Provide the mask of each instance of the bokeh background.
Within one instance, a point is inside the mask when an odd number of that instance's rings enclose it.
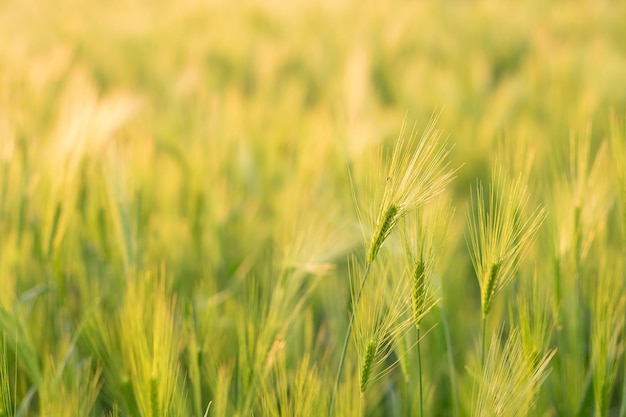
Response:
[[[307,342],[335,350],[347,323],[348,285],[345,271],[347,254],[362,252],[361,222],[355,211],[348,169],[353,169],[357,183],[368,174],[365,155],[379,146],[390,147],[405,121],[422,129],[434,115],[452,147],[449,166],[459,169],[449,192],[456,206],[441,295],[453,305],[449,318],[457,350],[458,372],[463,375],[466,352],[473,352],[479,325],[478,289],[463,237],[467,199],[477,179],[487,180],[495,158],[516,168],[515,150],[532,147],[535,163],[534,202],[549,206],[557,200],[545,184],[560,162],[566,164],[570,138],[589,138],[592,156],[599,150],[626,110],[626,2],[618,1],[306,1],[156,1],[0,0],[0,294],[1,319],[11,365],[18,362],[13,402],[36,414],[58,398],[53,369],[100,369],[104,395],[97,397],[94,415],[120,407],[122,415],[142,406],[115,390],[131,372],[124,364],[124,347],[98,350],[95,342],[81,342],[83,325],[95,314],[102,325],[94,334],[112,333],[121,341],[128,281],[146,274],[169,276],[163,303],[179,313],[182,344],[173,356],[181,356],[192,339],[219,361],[227,362],[241,344],[238,327],[229,320],[247,310],[246,302],[234,297],[248,278],[284,262],[320,279],[292,337],[303,344],[296,352],[308,352]],[[216,395],[217,365],[193,395],[179,395],[196,412]],[[453,406],[448,388],[433,388],[428,396],[431,408],[447,416]],[[65,395],[79,401],[81,371],[65,377]],[[434,360],[430,379],[435,387],[447,387],[448,377],[437,372],[447,360],[442,356]],[[608,197],[603,215],[617,226],[617,209]],[[446,351],[442,337],[433,333],[432,351]],[[80,365],[88,357],[101,357],[102,367]],[[618,227],[608,227],[607,242],[618,241]],[[303,359],[294,353],[288,363],[299,364]]]

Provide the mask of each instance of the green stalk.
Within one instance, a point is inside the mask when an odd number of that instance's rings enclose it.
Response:
[[[359,408],[360,406],[359,415],[360,417],[364,417],[366,413],[366,402],[365,393],[361,391],[360,395]]]
[[[345,337],[341,355],[337,373],[328,413],[329,417],[333,416],[332,415],[342,373],[346,355],[349,341],[355,317],[355,313],[362,294],[363,289],[370,272],[371,266],[371,262],[368,262],[353,305],[348,326]]]
[[[419,387],[420,410],[420,417],[424,417],[423,406],[423,390],[422,383],[423,385],[422,376],[422,368],[420,340],[420,330],[418,327],[417,332],[417,339],[418,337],[417,344],[418,363]]]
[[[624,381],[622,385],[622,405],[620,408],[619,413],[619,417],[626,417],[626,364],[624,367]]]
[[[621,406],[619,412],[619,417],[626,417],[626,362],[623,365],[623,380],[622,387]],[[625,260],[626,258],[626,184],[624,184],[624,205],[622,215],[623,213],[623,243],[622,250]]]
[[[623,380],[622,387],[621,406],[619,412],[619,417],[626,417],[626,362],[623,365]],[[624,222],[623,227],[623,243],[622,251],[626,260],[626,198],[624,200],[625,205],[623,208],[623,218]],[[623,190],[625,191],[624,196],[626,197],[626,185]]]
[[[450,381],[452,395],[453,415],[455,417],[459,417],[458,399],[457,392],[456,375],[453,352],[452,349],[452,344],[449,325],[445,312],[444,306],[441,306],[440,309],[441,318],[446,346]]]
[[[407,410],[407,415],[411,416],[413,413],[413,405],[412,390],[410,378],[407,373],[407,377],[405,379],[405,384],[406,390],[405,399]]]
[[[481,361],[481,368],[484,369],[485,353],[485,349],[486,329],[486,316],[483,316],[482,325],[482,340]]]

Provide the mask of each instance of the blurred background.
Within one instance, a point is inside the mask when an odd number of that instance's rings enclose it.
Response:
[[[254,1],[140,0],[78,1],[0,0],[0,307],[23,320],[37,358],[54,357],[61,363],[69,341],[96,299],[104,312],[116,310],[128,276],[150,271],[171,276],[171,292],[180,297],[181,311],[211,311],[211,320],[247,308],[244,301],[223,302],[251,275],[262,275],[273,261],[293,264],[310,275],[324,277],[304,318],[329,346],[335,346],[347,323],[327,318],[345,318],[349,297],[345,266],[348,253],[362,253],[360,220],[355,212],[348,167],[353,169],[354,183],[365,184],[366,173],[377,172],[363,156],[380,145],[389,148],[405,120],[422,130],[434,113],[439,115],[437,126],[453,146],[450,167],[459,168],[449,194],[458,209],[452,227],[443,296],[459,308],[449,317],[457,353],[472,351],[479,324],[478,289],[464,242],[465,204],[477,179],[487,179],[495,158],[517,169],[527,162],[516,158],[516,149],[532,149],[535,162],[533,203],[543,203],[554,216],[547,178],[567,162],[570,138],[588,138],[591,160],[610,133],[613,120],[624,120],[626,105],[626,1],[358,1],[342,0]],[[237,348],[235,332],[227,317],[215,335],[225,339],[215,357],[226,362]],[[617,225],[612,196],[601,214]],[[18,398],[26,398],[31,383],[21,382]],[[441,388],[430,401],[447,398],[452,395]],[[608,227],[608,241],[617,241],[616,228]],[[112,410],[114,401],[103,400],[102,410]],[[540,249],[553,250],[551,236]],[[430,348],[445,352],[441,339]],[[36,365],[26,380],[37,381]],[[109,370],[106,387],[116,386]],[[86,348],[77,357],[89,357],[93,352]],[[464,372],[463,359],[458,357],[458,372]],[[469,323],[467,310],[477,314]],[[268,256],[269,247],[281,256]],[[203,395],[202,405],[214,397]]]
[[[626,3],[610,1],[501,2],[429,1],[358,2],[354,1],[125,1],[91,2],[64,0],[53,2],[0,1],[0,154],[5,164],[5,210],[22,248],[46,253],[61,245],[65,231],[80,224],[66,206],[87,207],[93,199],[95,212],[82,220],[120,235],[110,243],[102,236],[96,246],[129,265],[141,261],[151,265],[163,261],[181,272],[219,271],[227,276],[264,245],[285,205],[314,203],[355,218],[346,168],[369,150],[394,141],[404,120],[423,128],[434,113],[440,114],[437,125],[453,145],[451,167],[460,167],[452,191],[464,202],[475,179],[487,179],[491,163],[504,146],[512,150],[506,160],[514,165],[516,146],[532,145],[539,178],[552,171],[556,154],[566,155],[570,137],[591,137],[592,153],[608,134],[612,112],[622,119],[626,106]],[[25,242],[21,237],[29,226],[45,229]],[[123,214],[106,216],[111,195]],[[337,254],[355,242],[352,236],[337,244]],[[7,208],[10,195],[23,204]],[[117,229],[106,229],[110,222],[117,222]],[[194,261],[182,261],[195,252]]]

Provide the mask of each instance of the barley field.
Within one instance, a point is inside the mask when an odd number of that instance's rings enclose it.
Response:
[[[295,1],[111,0],[0,0],[0,416],[275,417],[471,416],[476,417],[626,417],[626,3],[622,1],[411,1],[299,0]]]

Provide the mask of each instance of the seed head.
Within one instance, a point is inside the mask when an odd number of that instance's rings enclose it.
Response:
[[[419,140],[414,126],[409,135],[405,134],[405,127],[403,123],[399,138],[394,149],[386,178],[382,201],[376,217],[376,223],[367,254],[367,262],[372,264],[381,247],[399,220],[408,213],[429,202],[442,192],[454,176],[454,171],[449,169],[449,164],[445,160],[450,151],[445,143],[441,144],[441,133],[433,128],[438,118],[434,117],[430,122]]]
[[[367,344],[365,350],[363,354],[361,363],[359,369],[360,376],[359,380],[359,384],[361,393],[364,393],[366,391],[374,363],[377,347],[376,343],[371,339]]]
[[[532,244],[535,234],[545,218],[545,210],[539,206],[531,214],[525,214],[529,196],[522,176],[512,179],[507,178],[500,168],[492,171],[492,183],[488,202],[485,201],[482,185],[478,184],[475,200],[472,196],[471,210],[468,216],[469,228],[469,244],[472,261],[481,288],[481,303],[483,318],[488,315],[494,298],[501,289],[513,278],[520,260],[527,248]]]

